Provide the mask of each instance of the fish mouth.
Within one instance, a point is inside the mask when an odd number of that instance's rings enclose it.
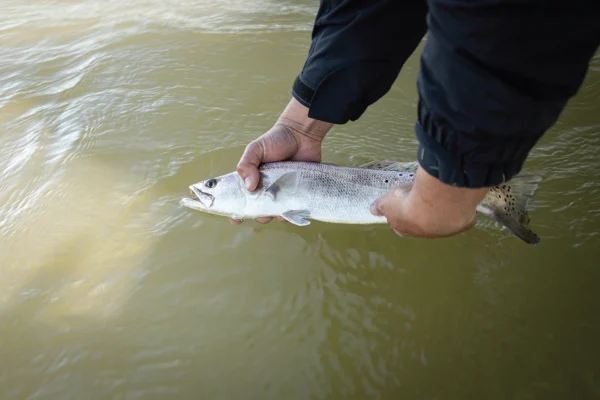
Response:
[[[204,206],[204,207],[209,208],[211,207],[214,201],[214,196],[208,193],[202,191],[195,186],[194,185],[190,185],[189,187],[191,194],[195,195],[200,203]]]

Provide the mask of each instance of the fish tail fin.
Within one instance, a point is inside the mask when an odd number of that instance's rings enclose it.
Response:
[[[533,232],[529,227],[530,219],[527,208],[530,199],[533,195],[538,186],[538,182],[541,181],[541,177],[533,175],[524,175],[515,177],[506,183],[498,185],[492,188],[479,205],[478,210],[484,214],[499,222],[518,238],[529,244],[536,244],[540,242],[540,237]]]

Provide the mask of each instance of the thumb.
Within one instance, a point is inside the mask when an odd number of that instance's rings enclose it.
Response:
[[[263,146],[257,141],[249,143],[244,152],[238,164],[236,169],[241,178],[243,179],[246,187],[249,191],[255,190],[259,182],[259,173],[258,168],[263,160],[264,152]]]
[[[371,205],[370,208],[371,213],[376,216],[381,216],[385,215],[386,204],[387,204],[389,196],[389,192],[374,201]]]
[[[371,205],[370,210],[373,215],[378,216],[383,216],[388,214],[389,208],[394,206],[398,207],[398,203],[402,201],[409,192],[410,188],[402,186],[393,189],[387,193],[375,200]]]

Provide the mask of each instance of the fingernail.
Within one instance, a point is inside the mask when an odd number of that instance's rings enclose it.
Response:
[[[401,237],[404,237],[404,235],[402,234],[397,230],[393,228],[393,230],[395,233],[397,235]]]
[[[252,186],[252,179],[249,175],[248,177],[246,177],[244,181],[246,187],[249,191]]]

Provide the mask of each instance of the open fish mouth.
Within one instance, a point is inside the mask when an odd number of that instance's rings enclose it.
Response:
[[[208,193],[202,191],[192,184],[191,186],[189,186],[191,194],[195,195],[198,200],[204,207],[209,208],[211,207],[214,201],[214,196]]]

